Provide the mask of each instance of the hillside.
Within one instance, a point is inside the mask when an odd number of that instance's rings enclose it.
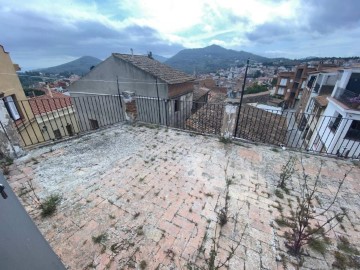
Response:
[[[158,55],[154,54],[153,57],[154,59],[162,63],[168,60],[168,58]]]
[[[248,58],[257,61],[261,62],[268,61],[269,58],[264,57],[247,52],[243,51],[238,51],[227,49],[217,45],[212,45],[207,47],[195,49],[185,49],[181,51],[172,57],[168,59],[165,63],[175,68],[183,71],[188,73],[192,73],[195,71],[198,73],[203,73],[214,72],[219,69],[223,68],[227,68],[232,66],[244,64]]]
[[[83,56],[73,61],[60,65],[57,66],[36,70],[45,73],[57,74],[62,73],[73,73],[81,76],[82,75],[87,73],[90,69],[90,67],[95,66],[101,62],[101,60],[97,58],[89,56]]]

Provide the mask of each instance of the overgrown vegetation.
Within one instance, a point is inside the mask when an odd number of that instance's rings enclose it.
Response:
[[[281,170],[280,177],[279,181],[277,186],[282,189],[286,191],[287,189],[287,182],[291,180],[293,173],[294,175],[296,162],[297,161],[296,157],[290,157],[285,165],[283,165]]]
[[[294,211],[290,211],[290,216],[286,217],[288,221],[288,227],[291,229],[285,233],[287,240],[286,245],[291,253],[296,256],[300,256],[303,251],[303,247],[310,244],[314,248],[321,252],[324,252],[325,247],[319,239],[326,241],[326,234],[336,226],[340,217],[344,215],[343,212],[331,214],[334,210],[332,208],[339,194],[341,188],[349,172],[345,173],[344,177],[339,181],[337,190],[329,204],[317,213],[314,207],[314,201],[318,191],[322,164],[320,167],[317,174],[313,180],[309,175],[307,175],[302,161],[301,159],[302,170],[302,174],[301,178],[302,182],[300,188],[300,194],[297,198],[297,204]],[[326,217],[325,221],[320,221],[316,218],[321,216]],[[290,172],[287,176],[291,177]]]
[[[57,207],[61,200],[61,196],[57,194],[53,194],[44,199],[44,200],[40,205],[41,211],[41,215],[42,217],[46,217],[50,216],[56,211]]]
[[[219,138],[219,142],[223,143],[224,144],[228,144],[232,142],[233,141],[229,138],[223,137],[223,136]]]
[[[265,85],[261,85],[256,82],[251,86],[249,87],[245,90],[244,94],[253,94],[257,93],[264,92],[268,91],[268,87]]]
[[[234,256],[236,251],[240,245],[243,237],[246,231],[247,225],[245,227],[239,238],[234,245],[227,247],[228,253],[225,257],[219,258],[220,252],[220,239],[222,235],[222,231],[224,227],[232,217],[229,214],[229,202],[230,198],[229,193],[229,187],[233,182],[234,176],[228,177],[227,169],[228,169],[229,159],[224,169],[225,175],[225,183],[226,185],[224,195],[224,205],[217,214],[218,214],[218,219],[215,228],[214,236],[208,240],[208,236],[209,223],[211,223],[211,220],[208,220],[208,224],[203,239],[201,246],[198,249],[199,255],[201,255],[203,260],[203,265],[199,265],[194,262],[189,262],[187,265],[187,269],[192,270],[216,270],[230,267],[229,266],[229,262]],[[211,245],[207,253],[204,244],[208,241],[211,241]],[[237,223],[237,215],[236,213],[234,220]]]
[[[98,244],[102,243],[106,241],[108,236],[107,235],[106,233],[103,233],[97,236],[92,236],[92,239],[93,243]]]
[[[10,170],[9,166],[13,164],[13,159],[12,159],[8,157],[4,157],[3,159],[0,159],[0,167],[2,171],[3,175],[9,175],[10,171]]]

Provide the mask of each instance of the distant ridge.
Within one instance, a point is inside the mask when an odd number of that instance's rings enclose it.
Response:
[[[44,68],[36,70],[37,71],[44,73],[58,74],[61,73],[73,73],[81,76],[89,72],[90,68],[93,66],[95,66],[101,62],[103,62],[99,59],[91,56],[84,56],[77,59],[67,63],[60,65],[52,67]]]
[[[271,60],[271,59],[247,52],[243,51],[238,51],[227,49],[217,45],[212,45],[207,47],[194,49],[186,49],[182,50],[172,57],[168,59],[165,63],[175,68],[183,71],[188,73],[192,73],[195,71],[198,73],[203,73],[214,72],[219,69],[244,64],[248,58],[260,62],[266,62]]]

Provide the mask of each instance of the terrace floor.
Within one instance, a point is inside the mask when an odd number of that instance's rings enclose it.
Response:
[[[229,269],[295,269],[295,259],[287,253],[284,235],[286,228],[278,225],[274,220],[289,211],[296,203],[295,196],[299,194],[299,177],[295,174],[288,186],[292,192],[281,199],[274,194],[281,169],[290,156],[300,157],[300,153],[258,145],[241,143],[223,144],[218,138],[202,136],[164,128],[120,124],[110,128],[57,144],[29,151],[28,155],[17,160],[11,165],[8,181],[21,199],[27,210],[56,253],[69,269],[192,269],[189,265],[205,266],[205,259],[209,257],[213,238],[220,244],[215,261],[224,262],[231,247],[240,243],[229,263]],[[336,208],[345,207],[348,212],[341,225],[330,231],[329,236],[332,242],[324,255],[307,248],[302,269],[331,269],[339,236],[344,235],[360,249],[360,193],[359,168],[354,162],[303,154],[303,162],[307,174],[315,176],[322,160],[321,183],[315,206],[317,211],[326,206],[336,190],[337,184],[349,168],[354,167],[344,183]],[[42,199],[51,194],[60,194],[62,199],[54,215],[43,219],[39,210],[31,200],[27,184],[29,179],[33,184],[36,194]],[[226,179],[230,179],[228,221],[222,228],[218,223],[218,214],[225,205],[226,189]]]

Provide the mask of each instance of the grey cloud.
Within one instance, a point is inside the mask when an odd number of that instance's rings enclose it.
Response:
[[[13,60],[17,62],[24,67],[36,67],[38,59],[50,59],[53,57],[61,58],[61,56],[66,56],[79,57],[85,55],[91,55],[102,59],[107,57],[113,52],[118,52],[129,53],[132,47],[135,53],[145,53],[151,50],[154,54],[167,55],[172,55],[180,50],[184,47],[179,44],[170,44],[162,39],[157,31],[149,27],[144,27],[136,25],[132,25],[122,30],[118,30],[110,28],[96,21],[79,21],[71,25],[62,23],[58,18],[48,18],[43,14],[26,11],[14,11],[10,14],[0,12],[0,26],[2,34],[0,42],[11,53]],[[4,29],[11,29],[7,31]]]
[[[251,41],[253,41],[263,43],[273,42],[274,41],[285,37],[290,38],[291,38],[291,29],[288,25],[282,24],[271,23],[267,23],[259,26],[254,30],[252,32],[246,33],[246,37]]]
[[[360,0],[349,0],[345,1],[337,0],[319,0],[315,1],[309,0],[304,0],[304,6],[308,13],[307,15],[308,19],[309,26],[309,30],[315,31],[321,34],[324,34],[336,31],[336,30],[341,29],[355,28],[359,26],[360,20]]]

